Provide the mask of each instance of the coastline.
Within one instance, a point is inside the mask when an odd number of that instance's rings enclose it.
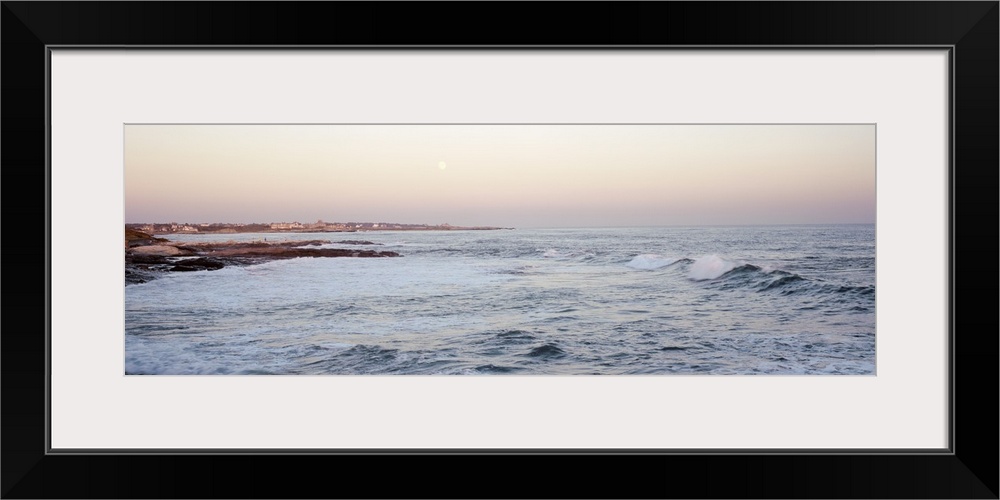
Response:
[[[327,223],[318,220],[315,224],[289,223],[256,223],[248,224],[226,223],[197,224],[159,223],[125,223],[126,231],[135,231],[154,236],[176,234],[230,234],[253,233],[348,233],[378,231],[478,231],[513,230],[513,227],[482,226],[454,226],[446,223],[437,225],[389,223],[382,222],[374,223]]]
[[[180,243],[132,229],[125,229],[125,286],[148,282],[170,272],[212,271],[231,266],[243,266],[263,263],[268,261],[303,257],[322,258],[345,257],[365,258],[400,257],[398,252],[356,248],[315,248],[332,244],[357,247],[379,245],[370,241],[358,240],[318,240],[283,242],[232,242]]]

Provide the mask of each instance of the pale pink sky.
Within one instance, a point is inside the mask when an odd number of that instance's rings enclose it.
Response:
[[[350,222],[387,222],[524,227],[737,224],[869,223],[876,221],[875,125],[125,125],[125,222],[134,222]]]

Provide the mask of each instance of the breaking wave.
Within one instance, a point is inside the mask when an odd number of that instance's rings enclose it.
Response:
[[[697,281],[716,279],[731,271],[737,267],[736,263],[724,259],[714,254],[704,256],[694,260],[688,270],[690,278]]]

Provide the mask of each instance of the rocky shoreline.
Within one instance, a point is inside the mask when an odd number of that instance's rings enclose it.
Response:
[[[336,242],[324,240],[281,242],[222,242],[181,244],[134,230],[126,230],[125,245],[125,285],[149,282],[165,273],[174,272],[209,271],[231,266],[242,266],[262,263],[274,260],[308,257],[400,257],[397,252],[366,249],[336,248],[314,248],[322,245],[335,244],[354,246],[378,245],[370,241],[358,240],[347,240]]]

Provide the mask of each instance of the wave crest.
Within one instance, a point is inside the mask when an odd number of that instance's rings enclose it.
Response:
[[[690,278],[697,281],[716,279],[729,272],[737,268],[737,264],[731,261],[726,260],[714,254],[695,259],[688,269]]]
[[[633,258],[626,266],[636,269],[645,270],[652,270],[662,268],[678,262],[678,259],[666,257],[656,254],[642,254]]]

